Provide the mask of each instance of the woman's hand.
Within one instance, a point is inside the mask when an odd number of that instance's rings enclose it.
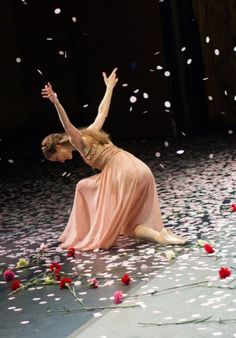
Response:
[[[106,83],[107,88],[109,88],[113,89],[118,81],[118,79],[116,75],[117,68],[115,68],[112,72],[108,78],[105,72],[102,73],[104,79],[105,85]]]
[[[57,95],[56,94],[53,90],[51,84],[48,82],[42,90],[41,93],[43,98],[45,98],[49,99],[54,103],[56,103],[57,99]]]

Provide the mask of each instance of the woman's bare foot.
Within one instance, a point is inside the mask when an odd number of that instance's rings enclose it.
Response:
[[[182,245],[186,243],[186,240],[177,236],[175,236],[168,232],[169,231],[165,228],[164,228],[159,232],[157,234],[157,239],[158,243],[165,245],[169,245],[167,244],[174,245]]]
[[[180,239],[186,241],[186,238],[182,237],[184,236],[177,235],[171,230],[173,229],[167,228],[166,227],[167,232],[172,236],[178,239]]]

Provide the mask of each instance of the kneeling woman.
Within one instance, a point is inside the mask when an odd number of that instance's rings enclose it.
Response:
[[[59,239],[62,248],[73,247],[78,250],[92,250],[97,248],[108,249],[113,245],[120,234],[132,238],[141,239],[162,244],[185,244],[185,239],[173,234],[171,230],[164,228],[157,194],[154,176],[148,166],[130,153],[114,145],[107,134],[101,130],[108,113],[112,96],[113,90],[118,80],[116,76],[116,68],[108,78],[104,72],[103,74],[106,90],[104,97],[99,106],[98,114],[95,120],[88,128],[78,129],[72,124],[49,83],[42,90],[42,96],[51,100],[55,106],[64,129],[65,134],[51,134],[42,141],[42,151],[47,160],[63,162],[68,159],[72,159],[72,151],[78,150],[85,162],[93,168],[101,170],[99,174],[81,180],[77,183],[72,211],[67,225]]]

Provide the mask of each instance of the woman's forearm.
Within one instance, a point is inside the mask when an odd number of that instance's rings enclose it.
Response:
[[[82,139],[80,131],[71,123],[63,107],[59,101],[58,99],[54,100],[53,101],[54,105],[56,109],[60,120],[65,131],[70,138],[72,143],[76,148],[81,149],[82,145]]]
[[[105,94],[99,106],[98,110],[98,114],[101,114],[105,116],[103,117],[107,117],[109,110],[111,102],[111,100],[113,92],[113,88],[107,87]]]
[[[113,92],[113,88],[107,87],[105,94],[100,104],[98,109],[98,113],[95,120],[94,121],[88,128],[90,129],[94,129],[99,130],[102,128],[109,111],[111,100]]]
[[[63,107],[59,101],[58,99],[57,99],[53,101],[53,103],[57,111],[58,115],[63,127],[67,134],[69,134],[71,129],[72,125]]]

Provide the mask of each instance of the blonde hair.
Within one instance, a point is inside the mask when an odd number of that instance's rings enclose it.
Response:
[[[66,133],[53,133],[44,138],[42,142],[41,143],[41,147],[43,154],[46,159],[50,159],[50,158],[57,150],[56,146],[59,145],[66,145],[70,144],[69,137]],[[103,145],[104,144],[110,143],[110,135],[105,132],[101,130],[100,131],[84,128],[80,128],[82,129],[78,129],[82,135],[82,136],[87,135],[93,138],[94,140]]]

